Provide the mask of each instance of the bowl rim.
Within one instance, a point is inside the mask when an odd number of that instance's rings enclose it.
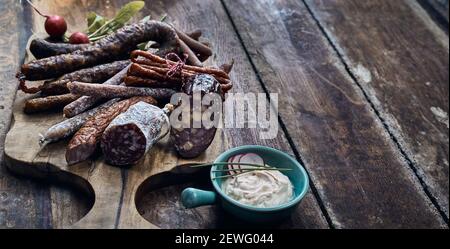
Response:
[[[302,165],[296,160],[291,156],[284,152],[270,147],[258,145],[245,145],[230,149],[222,153],[215,159],[215,163],[224,161],[219,161],[219,158],[223,157],[226,155],[234,153],[240,151],[240,150],[257,149],[267,150],[271,152],[280,154],[290,161],[299,168],[301,174],[304,176],[305,180],[301,193],[292,199],[288,202],[278,206],[272,207],[257,207],[241,203],[233,199],[224,193],[223,193],[221,188],[218,184],[216,180],[213,180],[214,174],[213,170],[217,168],[217,165],[212,166],[210,172],[210,179],[216,191],[222,198],[231,203],[237,206],[247,210],[259,212],[269,212],[278,211],[282,210],[287,209],[299,203],[307,193],[309,189],[309,177],[306,171]]]

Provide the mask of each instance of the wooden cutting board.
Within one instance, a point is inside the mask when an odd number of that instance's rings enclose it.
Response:
[[[41,151],[38,143],[39,135],[54,124],[60,122],[63,118],[61,113],[50,113],[29,115],[22,112],[25,99],[32,97],[18,91],[14,105],[12,125],[5,142],[5,159],[7,167],[14,172],[26,176],[64,184],[80,189],[94,198],[94,205],[87,215],[71,227],[76,228],[157,228],[156,226],[143,219],[136,209],[135,201],[136,193],[145,191],[147,185],[152,184],[152,177],[169,171],[175,174],[192,174],[192,168],[175,166],[193,162],[211,162],[222,152],[228,148],[225,136],[221,129],[217,131],[214,141],[204,154],[193,160],[185,160],[178,158],[167,137],[154,146],[146,156],[138,164],[128,168],[121,168],[108,165],[103,161],[101,155],[94,160],[83,162],[76,165],[68,166],[65,160],[65,148],[68,141],[63,141],[49,145]],[[124,174],[133,179],[132,184],[125,187],[123,181]],[[154,181],[162,181],[162,186],[172,183],[164,184],[164,177],[156,177]]]

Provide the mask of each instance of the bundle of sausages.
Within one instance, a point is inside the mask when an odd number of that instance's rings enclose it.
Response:
[[[17,76],[20,81],[20,89],[28,94],[40,92],[41,96],[27,101],[24,110],[27,114],[61,108],[67,119],[49,128],[41,137],[40,142],[42,146],[72,136],[66,151],[66,159],[69,165],[89,159],[100,147],[107,162],[114,165],[127,165],[136,163],[150,149],[152,145],[169,132],[170,125],[168,116],[174,107],[169,104],[163,109],[156,106],[168,101],[173,94],[180,91],[192,95],[196,88],[204,94],[215,93],[224,93],[231,89],[232,85],[228,75],[232,65],[224,65],[221,69],[203,67],[202,62],[212,55],[209,45],[198,41],[202,33],[198,31],[186,34],[165,23],[150,20],[126,26],[105,38],[92,44],[75,45],[65,44],[56,44],[37,39],[31,43],[30,50],[39,59],[23,65]],[[171,136],[176,149],[182,157],[195,157],[205,150],[214,138],[215,128],[199,131],[193,129],[182,131],[172,129]],[[140,43],[154,41],[153,48],[159,48],[155,54],[135,49]],[[28,80],[48,80],[38,87],[29,87],[24,83]],[[185,63],[169,60],[168,53],[187,59]],[[206,84],[207,88],[197,88],[197,84]],[[208,137],[201,141],[199,135]]]
[[[217,94],[222,95],[230,90],[233,87],[228,74],[231,71],[233,62],[229,65],[223,65],[220,69],[216,68],[200,67],[188,65],[181,65],[177,73],[168,76],[171,72],[170,68],[177,66],[175,62],[165,60],[151,53],[139,50],[131,52],[131,59],[132,63],[130,67],[127,75],[124,79],[125,84],[129,87],[142,86],[155,88],[159,88],[169,86],[176,87],[189,96],[190,106],[192,106],[194,92],[199,92],[202,97],[209,94]],[[193,128],[193,117],[203,117],[203,112],[207,110],[210,105],[203,105],[199,110],[190,110],[190,128],[171,128],[171,139],[174,146],[179,155],[185,158],[195,158],[208,148],[214,138],[216,131],[216,127],[206,127],[202,124],[201,128]]]

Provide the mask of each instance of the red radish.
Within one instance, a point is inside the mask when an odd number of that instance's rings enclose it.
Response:
[[[261,165],[265,165],[264,160],[258,155],[254,153],[246,153],[240,157],[239,163],[256,164]],[[253,166],[247,166],[243,165],[243,167],[249,167],[251,168]]]
[[[232,174],[235,174],[240,173],[240,169],[241,169],[240,165],[229,165],[229,169],[234,169],[233,171],[229,171],[231,175]],[[233,163],[239,163],[239,161],[243,154],[237,154],[239,155],[235,155],[230,162]]]
[[[234,170],[235,169],[236,170],[232,172],[236,173],[240,173],[241,166],[239,165],[234,165],[232,166]],[[242,154],[238,154],[240,155],[236,155],[234,158],[233,163],[239,163],[240,161],[241,156],[242,158]]]
[[[227,162],[232,163],[235,156],[231,156],[227,161]]]
[[[264,160],[258,155],[254,153],[246,153],[242,154],[235,155],[226,160],[230,163],[238,163],[255,164],[264,166],[265,164]],[[243,172],[240,170],[247,168],[253,168],[253,166],[241,165],[230,165],[232,164],[228,165],[228,169],[234,169],[228,172],[231,175],[237,174]]]
[[[227,162],[232,163],[234,163],[234,158],[235,160],[236,154],[235,156],[231,156],[228,160]],[[236,165],[230,165],[232,164],[228,165],[227,164],[227,169],[234,169],[234,166]],[[231,174],[235,174],[235,171],[230,171],[228,172],[231,176]]]
[[[27,0],[27,1],[38,14],[46,18],[45,25],[45,29],[49,36],[54,38],[58,38],[63,36],[67,30],[67,26],[66,22],[63,17],[56,15],[45,15],[40,12],[29,0]]]
[[[69,38],[69,43],[74,44],[78,44],[89,43],[90,41],[87,35],[81,32],[74,32]]]
[[[48,16],[45,22],[45,27],[46,31],[50,36],[55,38],[63,36],[67,30],[67,25],[63,17],[55,15],[51,16]]]

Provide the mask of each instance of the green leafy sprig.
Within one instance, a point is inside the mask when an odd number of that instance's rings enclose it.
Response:
[[[193,168],[206,167],[217,165],[225,166],[232,165],[247,166],[251,166],[251,168],[247,168],[235,169],[226,168],[214,170],[211,171],[214,172],[226,172],[230,173],[230,174],[219,176],[214,177],[213,180],[216,179],[227,178],[232,177],[249,172],[254,171],[263,170],[276,171],[274,170],[281,171],[288,171],[293,169],[287,168],[281,168],[273,167],[266,165],[257,164],[245,163],[239,163],[221,162],[217,162],[215,163],[197,164],[195,165],[189,166]],[[232,173],[234,172],[239,172],[237,173]]]
[[[132,1],[122,7],[113,19],[109,20],[93,12],[90,12],[87,17],[88,25],[86,32],[90,41],[93,42],[103,38],[121,28],[136,14],[145,6],[145,1]]]

